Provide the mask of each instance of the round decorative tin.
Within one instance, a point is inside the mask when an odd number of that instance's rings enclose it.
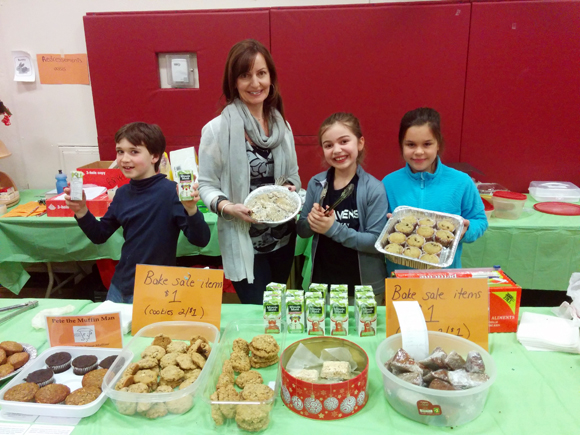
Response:
[[[324,336],[309,338],[295,342],[284,350],[280,359],[282,378],[281,396],[286,406],[294,412],[305,417],[318,420],[333,420],[345,418],[358,412],[364,407],[368,400],[367,387],[369,362],[366,352],[360,347],[354,343],[341,338]],[[347,381],[332,383],[313,383],[297,379],[286,371],[286,365],[300,344],[305,346],[316,355],[319,356],[322,350],[327,348],[344,347],[349,350],[361,373],[355,377]]]

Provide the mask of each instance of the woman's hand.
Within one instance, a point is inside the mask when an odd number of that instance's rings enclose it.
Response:
[[[294,192],[296,191],[296,187],[292,184],[288,183],[284,184],[283,186],[288,188],[289,191]]]
[[[222,204],[226,201],[220,202],[220,215],[228,215],[246,222],[253,223],[257,223],[251,216],[251,210],[242,204],[238,203],[227,202],[226,204]]]
[[[335,216],[333,212],[328,216],[325,215],[325,210],[318,203],[314,203],[311,211],[308,215],[307,220],[312,230],[317,233],[322,234],[326,234],[333,224],[335,220]]]
[[[464,224],[460,239],[461,240],[467,231],[469,227],[470,223],[470,221],[466,219],[463,219],[463,222]]]
[[[195,183],[191,186],[190,195],[193,199],[191,200],[180,200],[189,216],[194,215],[198,211],[197,206],[197,202],[201,199],[198,191],[199,183]],[[179,189],[176,184],[176,189],[179,196]]]
[[[63,191],[64,191],[65,195],[65,201],[70,210],[74,212],[75,216],[79,219],[85,216],[88,211],[86,204],[86,195],[83,189],[82,200],[74,200],[76,201],[71,200],[70,191],[71,191],[70,187],[65,187]]]

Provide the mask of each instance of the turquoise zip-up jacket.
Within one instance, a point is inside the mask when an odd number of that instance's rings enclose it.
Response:
[[[399,206],[408,206],[446,213],[459,215],[471,222],[468,229],[458,246],[454,260],[448,268],[461,268],[462,243],[469,243],[473,242],[483,235],[488,226],[483,204],[475,185],[468,175],[442,164],[438,156],[437,169],[433,174],[426,172],[413,173],[408,164],[403,168],[388,175],[382,181],[385,187],[389,205],[388,210],[390,214]],[[402,269],[407,268],[387,261],[389,275],[393,269]]]

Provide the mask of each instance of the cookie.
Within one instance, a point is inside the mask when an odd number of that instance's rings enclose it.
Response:
[[[198,367],[192,360],[191,356],[188,354],[179,354],[179,355],[176,359],[177,365],[183,370],[192,370]]]
[[[191,358],[193,362],[198,368],[203,369],[203,368],[205,365],[206,361],[204,357],[198,353],[191,353],[189,354],[188,354]]]
[[[135,383],[143,383],[147,385],[151,389],[149,390],[154,390],[157,386],[157,380],[158,378],[156,373],[151,370],[145,369],[137,372],[133,377]]]
[[[14,341],[2,341],[4,342],[0,342],[0,348],[4,350],[7,357],[15,353],[21,352],[24,350],[22,345]]]
[[[107,369],[96,369],[84,375],[82,379],[82,387],[96,387],[102,390],[102,383],[104,377],[108,371]]]
[[[170,393],[174,391],[170,386],[166,385],[162,385],[158,387],[155,392],[158,393]]]
[[[168,353],[161,358],[159,362],[160,365],[162,369],[172,365],[177,365],[177,357],[183,354],[174,352],[171,353]]]
[[[271,335],[263,334],[254,337],[250,343],[249,346],[253,356],[254,355],[264,358],[270,357],[277,353],[280,349],[279,345]]]
[[[263,384],[263,379],[260,373],[254,370],[250,370],[242,373],[236,378],[235,384],[239,387],[243,389],[246,385],[251,384]]]
[[[68,386],[62,384],[58,384],[54,383],[41,388],[35,393],[34,398],[37,403],[54,404],[58,404],[64,401],[69,394],[70,394],[70,390]]]
[[[186,353],[188,347],[187,343],[180,341],[173,341],[167,346],[166,351],[168,353]]]
[[[269,423],[269,411],[270,409],[268,405],[249,405],[239,404],[236,409],[236,415],[235,420],[239,428],[251,432],[257,432],[267,427]]]
[[[128,367],[123,374],[123,376],[134,376],[140,369],[139,364],[135,363],[131,363]]]
[[[18,352],[11,355],[7,358],[8,363],[12,365],[15,369],[17,369],[23,366],[29,361],[30,357],[28,353],[26,352]]]
[[[210,345],[205,343],[202,343],[200,347],[198,349],[198,353],[202,355],[206,360],[208,359],[211,353],[211,349],[212,350]]]
[[[6,363],[0,366],[0,378],[1,378],[10,374],[14,372],[15,371],[14,367],[10,364],[8,363]]]
[[[65,402],[66,405],[74,405],[79,406],[87,404],[92,402],[98,398],[101,393],[101,389],[93,386],[86,387],[80,388],[74,391],[66,397]]]
[[[244,388],[240,395],[243,400],[248,401],[267,401],[274,397],[274,392],[271,388],[266,385],[262,384],[247,384]]]
[[[278,355],[274,355],[272,358],[268,358],[264,359],[258,357],[252,356],[250,359],[250,363],[253,368],[263,368],[276,364],[279,360],[279,359]]]
[[[45,360],[45,364],[52,369],[55,374],[61,373],[67,370],[71,367],[71,357],[70,353],[66,352],[58,352],[51,355]]]
[[[121,391],[124,388],[126,388],[135,383],[134,376],[132,375],[123,375],[119,380],[115,386],[115,390]]]
[[[98,358],[94,355],[82,355],[77,357],[73,360],[71,364],[73,368],[73,373],[77,375],[83,375],[97,368],[98,366]]]
[[[169,387],[173,390],[179,386],[183,381],[184,380],[180,379],[173,381],[168,381],[164,379],[160,379],[158,386],[158,388],[161,387]]]
[[[217,391],[218,390],[225,387],[229,385],[233,385],[234,383],[234,378],[230,376],[230,375],[223,372],[219,375],[216,387]]]
[[[149,357],[147,357],[137,361],[137,365],[138,364],[140,369],[150,369],[159,365],[159,361],[157,359]]]
[[[157,402],[152,404],[150,408],[145,414],[146,418],[152,419],[159,418],[164,416],[167,415],[168,411],[166,406],[165,403],[161,402]]]
[[[8,390],[4,394],[3,400],[9,401],[24,402],[32,402],[36,394],[40,389],[36,383],[28,382],[26,383],[18,384]]]
[[[247,371],[251,369],[250,357],[246,354],[240,351],[235,351],[231,353],[230,358],[231,365],[235,372],[239,372],[239,373]]]
[[[217,390],[219,402],[236,402],[240,401],[240,393],[238,393],[233,385],[229,385],[225,387]],[[225,418],[234,418],[236,409],[236,405],[227,404],[229,405],[223,404],[225,405],[220,405],[220,409],[223,414]]]
[[[184,380],[179,386],[179,390],[185,389],[186,388],[191,385],[196,381],[198,377],[196,375],[195,377],[191,377]]]
[[[115,361],[117,357],[117,355],[113,355],[105,358],[99,363],[99,367],[103,368],[108,369],[112,366]],[[123,364],[124,360],[123,358],[123,362],[122,360],[121,365]]]
[[[194,369],[192,370],[184,370],[184,380],[191,379],[189,378],[193,378],[197,379],[201,373],[201,369]]]
[[[197,353],[201,348],[201,346],[205,343],[200,339],[199,339],[193,343],[188,347],[187,352],[187,353],[191,355]]]
[[[201,335],[195,335],[190,339],[190,343],[193,344],[198,340],[200,340],[204,343],[209,344],[208,340],[203,336]]]
[[[54,382],[54,373],[52,369],[46,368],[47,369],[42,369],[29,373],[26,379],[25,378],[26,382],[34,383],[38,385],[39,387],[43,387],[53,382]]]
[[[192,395],[186,395],[186,396],[173,400],[165,402],[166,407],[168,412],[172,414],[182,414],[186,412],[193,407],[193,399]]]
[[[166,336],[163,334],[158,334],[160,335],[156,335],[152,343],[152,345],[160,346],[164,349],[166,349],[169,344],[171,344],[172,341],[170,337]]]
[[[237,351],[242,351],[240,352],[247,354],[245,355],[249,355],[250,350],[249,347],[249,343],[245,340],[241,338],[236,338],[233,342],[232,349],[234,352]]]
[[[235,377],[234,370],[229,359],[226,360],[225,359],[222,365],[222,373],[223,373],[227,374],[231,379],[233,384],[233,382]]]
[[[161,379],[171,382],[180,380],[183,378],[184,374],[183,370],[182,370],[176,366],[169,366],[165,368],[160,372]]]
[[[0,348],[0,365],[2,365],[6,363],[7,359],[6,351],[4,349]]]
[[[145,394],[150,392],[150,388],[147,384],[139,382],[131,385],[128,388],[128,392],[133,393],[141,394]]]
[[[222,426],[225,422],[225,418],[223,414],[220,409],[220,407],[221,406],[212,404],[211,407],[211,416],[217,426]],[[218,392],[216,391],[210,396],[210,400],[213,401],[219,401]]]
[[[144,349],[145,350],[141,353],[141,357],[144,358],[151,357],[156,359],[159,360],[166,354],[166,350],[163,347],[155,345],[151,345]]]

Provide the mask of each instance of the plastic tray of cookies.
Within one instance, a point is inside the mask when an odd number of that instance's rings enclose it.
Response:
[[[195,399],[205,383],[217,358],[216,347],[220,337],[219,329],[212,324],[192,321],[170,321],[150,324],[140,329],[124,348],[103,381],[103,391],[112,401],[120,414],[152,419],[159,418],[166,418],[186,413],[193,407]],[[202,353],[199,343],[208,345],[211,350],[204,354],[202,362],[198,361]],[[191,376],[195,377],[194,381],[188,380]]]
[[[60,352],[68,352],[71,356],[71,361],[82,355],[95,355],[99,362],[109,356],[120,354],[121,349],[89,347],[57,346],[48,349],[35,358],[32,363],[14,377],[0,392],[0,406],[3,412],[10,412],[33,415],[72,417],[80,418],[89,416],[97,412],[108,397],[103,392],[93,401],[84,405],[73,406],[62,403],[58,404],[50,404],[27,402],[21,402],[4,400],[5,393],[11,388],[26,381],[27,376],[34,371],[47,368],[45,361],[50,356]],[[82,387],[83,375],[75,375],[72,367],[63,372],[54,374],[54,383],[66,385],[71,392]]]
[[[384,253],[387,258],[394,263],[417,269],[435,269],[449,267],[453,262],[463,229],[463,218],[458,215],[443,213],[407,206],[400,206],[395,209],[375,243],[375,247],[379,252]],[[413,258],[401,253],[387,251],[387,246],[391,243],[400,245],[403,251],[410,247],[409,242],[411,236],[418,236],[421,220],[431,220],[434,235],[426,237],[414,237],[415,241],[422,238],[424,242],[420,247],[415,246],[419,251],[419,258]],[[391,239],[391,234],[399,232],[397,225],[401,224],[405,218],[413,228],[409,226],[405,227],[409,232],[402,243],[393,243]],[[421,259],[424,255],[429,254],[424,250],[428,242],[439,246],[440,252],[434,254],[437,262],[426,261]],[[453,241],[437,239],[436,235],[439,230],[451,232]],[[450,231],[442,228],[452,228]],[[422,226],[430,226],[430,223]]]
[[[273,409],[277,398],[280,394],[281,380],[280,356],[285,347],[287,328],[286,322],[282,321],[279,334],[265,334],[263,318],[255,319],[240,319],[230,322],[225,329],[217,353],[217,359],[207,381],[203,395],[204,411],[208,424],[218,433],[240,433],[255,432],[267,429],[272,432],[277,430]],[[235,380],[228,387],[228,394],[215,396],[217,388],[223,381],[227,366],[226,359],[235,367],[232,376]],[[239,352],[247,353],[250,349],[249,360],[241,360]],[[240,343],[246,343],[250,345],[245,351],[240,351]],[[257,385],[252,391],[246,386],[254,381]],[[256,342],[258,350],[251,345]],[[241,377],[246,378],[243,384]]]

